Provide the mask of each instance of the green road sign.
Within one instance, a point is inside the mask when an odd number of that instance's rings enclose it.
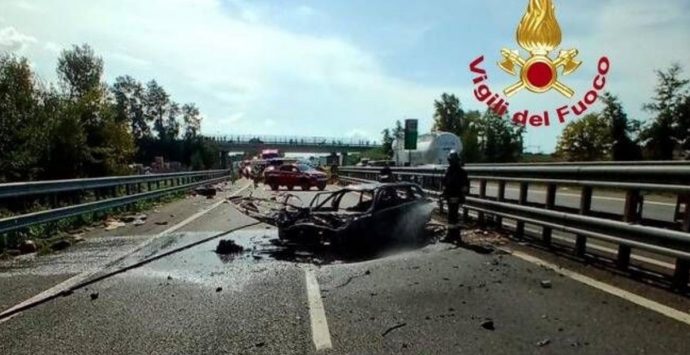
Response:
[[[405,119],[405,126],[404,137],[405,145],[404,149],[409,150],[417,150],[418,128],[418,119]]]

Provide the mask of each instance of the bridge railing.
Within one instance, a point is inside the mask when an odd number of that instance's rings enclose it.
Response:
[[[47,181],[25,182],[0,184],[0,205],[3,209],[4,217],[0,217],[0,236],[11,232],[20,231],[29,227],[85,214],[127,206],[142,201],[160,198],[174,193],[186,191],[203,185],[214,184],[226,181],[230,176],[229,170],[210,170],[204,171],[97,178]]]
[[[312,146],[325,146],[362,147],[368,147],[375,148],[379,146],[377,142],[373,140],[354,138],[320,137],[288,136],[260,135],[226,135],[224,136],[211,136],[210,138],[214,141],[227,144],[244,145],[289,145]]]
[[[643,162],[624,163],[567,164],[483,164],[465,166],[474,187],[463,208],[464,217],[470,217],[470,210],[480,225],[493,224],[500,228],[507,228],[505,220],[514,221],[511,227],[516,238],[525,238],[529,233],[547,247],[554,246],[553,231],[558,230],[575,235],[571,243],[567,243],[579,257],[592,252],[589,238],[616,245],[615,261],[619,269],[626,270],[630,267],[632,249],[675,258],[674,285],[681,288],[687,287],[690,270],[690,167],[687,163]],[[391,168],[397,179],[418,182],[431,196],[440,197],[444,172],[444,166],[413,168]],[[344,167],[339,170],[343,178],[356,182],[377,180],[380,168],[364,167]],[[664,219],[652,216],[643,217],[644,208],[659,208],[660,202],[643,203],[647,194],[675,200],[675,210],[670,209]],[[611,192],[622,192],[621,204],[614,203],[620,210],[616,212],[606,211],[591,205],[595,191],[602,194],[599,198],[612,202]],[[576,204],[557,203],[557,196],[566,194],[577,199]],[[507,186],[516,186],[516,197],[508,198],[506,193]],[[525,224],[541,227],[541,232],[526,232]],[[543,198],[530,197],[530,191],[543,194]],[[492,187],[495,193],[488,193],[488,187]]]

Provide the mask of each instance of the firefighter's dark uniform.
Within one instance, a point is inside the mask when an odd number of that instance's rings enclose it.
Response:
[[[394,182],[392,169],[387,165],[386,165],[381,169],[380,174],[380,181],[386,183],[390,182]]]
[[[448,206],[448,239],[459,241],[460,237],[459,214],[459,206],[465,202],[465,196],[469,191],[469,179],[467,174],[460,164],[459,160],[448,159],[450,164],[446,171],[444,178],[444,183],[443,198],[447,200]]]

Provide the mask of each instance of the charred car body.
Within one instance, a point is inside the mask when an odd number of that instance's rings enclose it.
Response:
[[[337,191],[318,193],[306,207],[292,205],[289,200],[295,195],[286,195],[281,207],[261,210],[250,198],[239,205],[254,217],[278,227],[280,239],[285,241],[310,244],[315,243],[327,243],[333,246],[348,245],[376,244],[390,241],[414,242],[424,234],[425,227],[431,216],[433,205],[419,185],[411,183],[372,184],[348,186]]]

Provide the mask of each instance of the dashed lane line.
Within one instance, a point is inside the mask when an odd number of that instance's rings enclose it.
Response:
[[[310,317],[313,342],[317,351],[332,349],[332,344],[324,307],[317,279],[313,270],[309,268],[305,268],[306,288],[307,293]]]

